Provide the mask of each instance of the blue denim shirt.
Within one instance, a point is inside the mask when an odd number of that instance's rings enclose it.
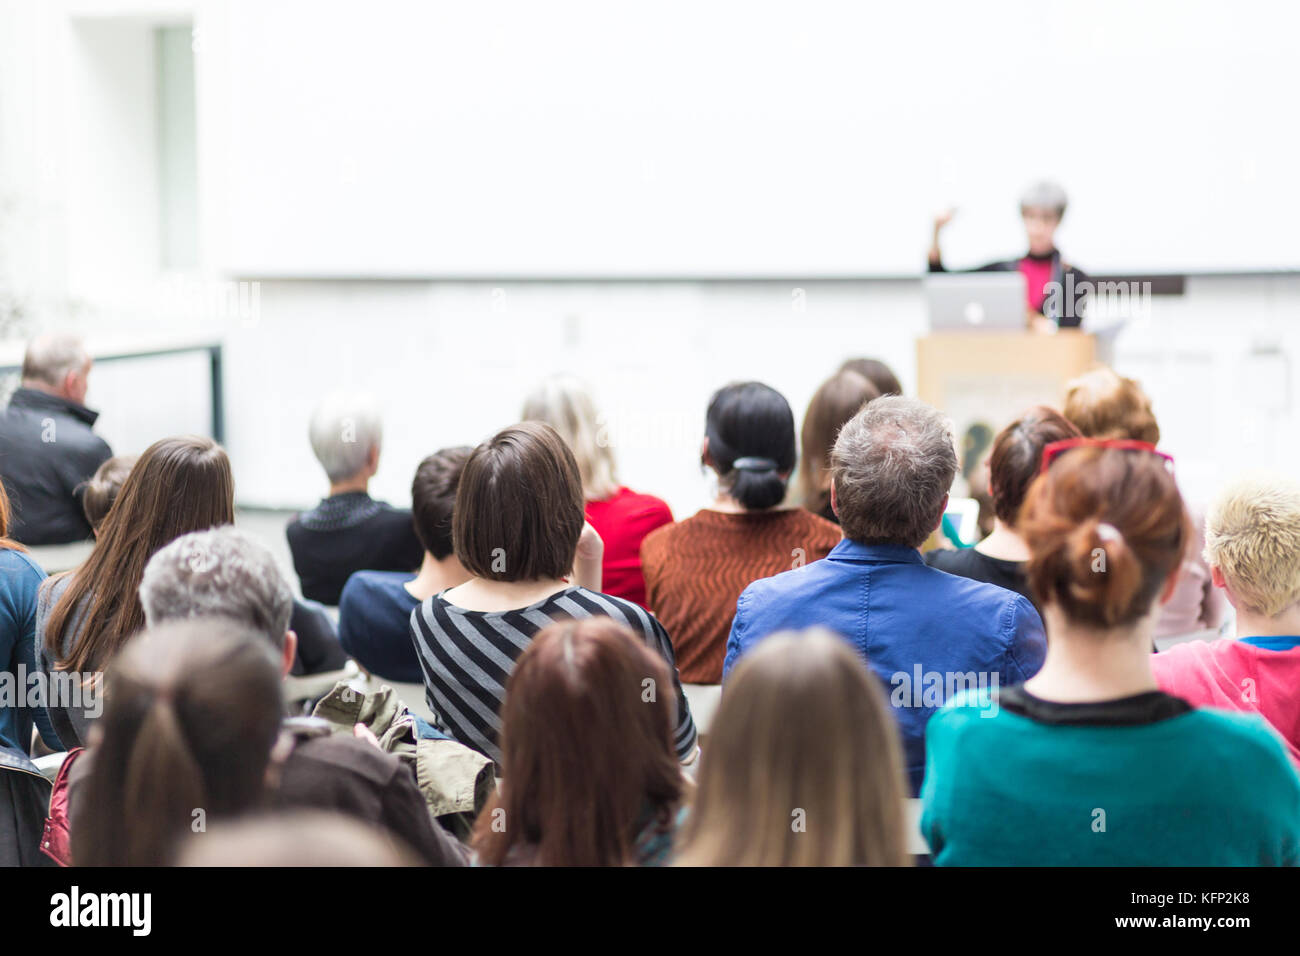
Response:
[[[905,763],[913,794],[919,792],[925,768],[924,734],[927,722],[949,696],[969,685],[1006,687],[1024,681],[1038,671],[1047,651],[1042,621],[1030,602],[1017,593],[927,567],[918,550],[901,545],[865,545],[845,538],[822,560],[751,584],[740,596],[728,642],[723,675],[724,684],[738,658],[764,637],[778,631],[820,626],[844,636],[858,651],[884,683],[902,736]]]

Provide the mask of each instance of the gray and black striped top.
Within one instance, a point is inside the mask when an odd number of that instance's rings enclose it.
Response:
[[[411,634],[423,673],[427,701],[444,732],[499,763],[501,755],[497,742],[500,729],[499,713],[509,672],[535,634],[553,622],[605,615],[627,625],[665,659],[673,679],[678,715],[674,744],[679,758],[686,759],[694,750],[698,735],[679,680],[670,638],[658,620],[642,607],[623,599],[574,585],[528,607],[502,612],[471,611],[457,607],[435,594],[413,609],[410,620]]]

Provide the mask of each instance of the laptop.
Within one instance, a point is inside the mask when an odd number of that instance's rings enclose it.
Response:
[[[927,274],[924,278],[924,291],[932,331],[1020,331],[1027,327],[1027,293],[1025,277],[1019,271],[1009,272],[943,273]]]

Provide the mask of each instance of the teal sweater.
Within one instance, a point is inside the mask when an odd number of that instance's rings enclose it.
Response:
[[[1259,717],[1199,709],[1152,723],[1123,726],[1074,726],[1044,723],[1006,710],[986,711],[968,694],[961,694],[936,714],[928,724],[921,827],[937,866],[1215,866],[1300,865],[1300,781],[1281,743]]]

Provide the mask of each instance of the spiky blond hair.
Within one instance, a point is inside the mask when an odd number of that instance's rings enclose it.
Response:
[[[1236,598],[1249,611],[1273,617],[1300,601],[1300,483],[1280,475],[1261,473],[1241,477],[1224,488],[1207,513],[1204,556],[1209,565],[1219,568]]]

